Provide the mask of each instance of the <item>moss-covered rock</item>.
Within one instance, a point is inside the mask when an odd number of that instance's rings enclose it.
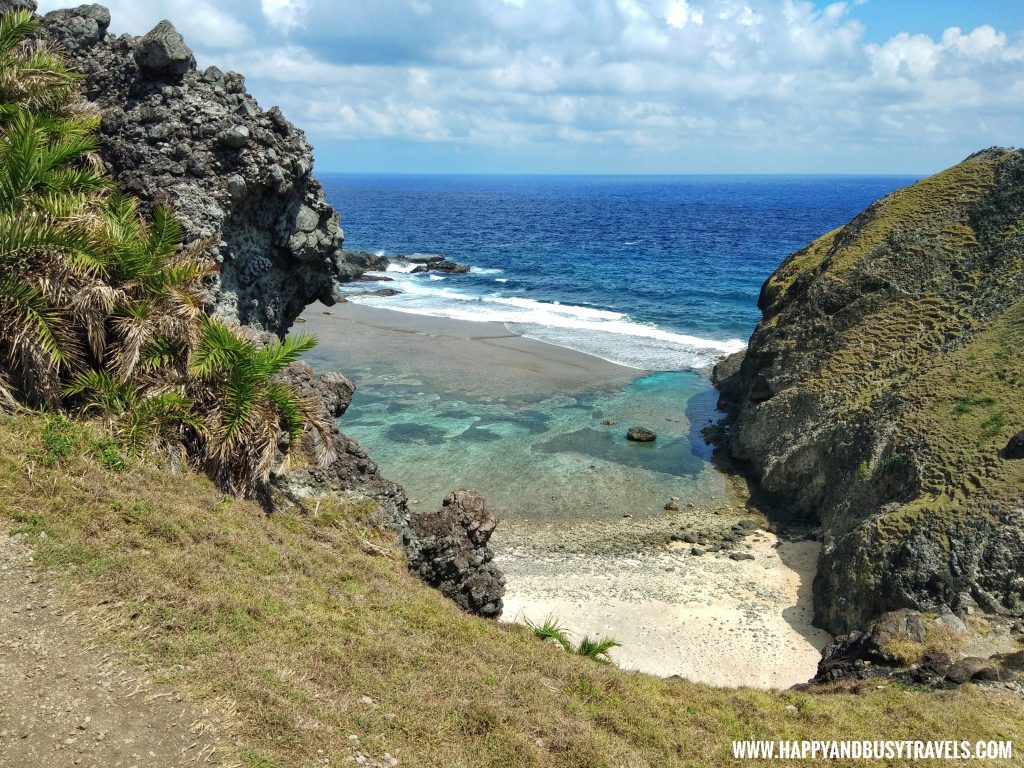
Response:
[[[763,316],[744,355],[720,364],[716,375],[727,417],[720,438],[734,461],[754,478],[765,501],[776,515],[820,520],[827,535],[814,590],[817,622],[835,632],[848,632],[884,612],[900,608],[973,610],[1024,617],[1024,467],[1006,455],[1007,442],[1024,424],[1024,150],[987,149],[960,164],[879,200],[849,223],[790,256],[764,284],[759,303]]]

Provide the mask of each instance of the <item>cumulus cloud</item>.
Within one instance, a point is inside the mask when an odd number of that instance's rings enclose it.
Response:
[[[380,153],[381,141],[516,158],[517,167],[543,171],[554,158],[576,158],[577,170],[907,170],[907,159],[937,167],[984,145],[1012,142],[1024,129],[1020,100],[1024,87],[1024,42],[1019,33],[982,25],[972,29],[949,28],[937,38],[910,30],[873,43],[851,10],[862,1],[819,4],[797,0],[444,0],[259,0],[112,0],[116,30],[142,33],[164,16],[174,20],[202,61],[245,72],[251,89],[265,104],[280,103],[339,169],[350,165],[346,153],[362,143]]]

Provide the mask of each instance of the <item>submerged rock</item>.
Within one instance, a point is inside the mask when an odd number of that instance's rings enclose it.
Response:
[[[630,427],[627,432],[627,439],[636,442],[654,442],[657,438],[656,433],[644,427]]]
[[[495,618],[501,615],[505,590],[505,576],[492,561],[494,556],[488,542],[498,522],[494,515],[487,511],[484,498],[476,491],[460,489],[449,493],[438,510],[413,512],[403,536],[403,542],[409,557],[410,570],[425,582],[436,588],[466,611],[482,616]]]

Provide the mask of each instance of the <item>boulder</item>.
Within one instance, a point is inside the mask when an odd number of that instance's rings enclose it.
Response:
[[[636,442],[654,442],[657,438],[656,433],[644,427],[630,427],[627,432],[627,439]]]
[[[467,273],[471,270],[469,265],[457,263],[445,260],[442,260],[441,262],[430,265],[433,271],[457,274],[462,274]]]
[[[1003,452],[1004,458],[1011,459],[1024,459],[1024,431],[1020,431],[1011,437]]]
[[[438,510],[413,513],[403,534],[403,542],[409,558],[409,569],[426,583],[434,587],[466,611],[482,616],[496,618],[502,614],[505,577],[492,561],[495,555],[487,544],[498,521],[487,509],[484,498],[474,490],[460,489],[449,493]]]
[[[222,132],[218,138],[221,145],[231,149],[239,149],[243,148],[248,144],[250,137],[249,129],[243,125],[237,125],[229,128]]]
[[[946,677],[950,682],[957,684],[961,684],[969,681],[978,673],[989,666],[989,662],[985,659],[978,657],[966,657],[951,665],[947,672]]]
[[[171,22],[163,19],[139,41],[134,53],[134,59],[141,70],[153,76],[168,76],[179,79],[195,66],[194,56]]]

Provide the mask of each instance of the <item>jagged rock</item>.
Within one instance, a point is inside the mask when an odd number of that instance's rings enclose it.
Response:
[[[46,14],[43,31],[68,56],[72,66],[84,73],[84,93],[101,115],[101,157],[120,188],[140,199],[146,207],[166,201],[180,219],[186,244],[214,237],[210,252],[220,270],[207,289],[205,309],[229,321],[255,325],[282,336],[305,307],[316,300],[331,306],[343,297],[342,284],[360,276],[378,257],[349,259],[341,249],[344,237],[336,212],[325,202],[322,187],[312,175],[313,153],[303,134],[275,106],[265,113],[246,91],[243,75],[210,67],[198,73],[191,52],[170,23],[162,22],[144,37],[106,35],[109,13],[101,6],[92,5]]]
[[[413,513],[402,538],[409,557],[410,568],[420,579],[436,588],[468,612],[487,617],[501,616],[506,578],[493,562],[493,552],[487,544],[497,524],[497,519],[487,511],[484,498],[475,491],[460,489],[448,494],[439,510]]]
[[[470,272],[470,265],[443,260],[440,263],[432,264],[430,268],[435,271],[456,274],[464,274]]]
[[[734,561],[741,561],[754,560],[755,558],[753,554],[746,552],[732,552],[729,554],[729,558]]]
[[[194,56],[171,22],[163,19],[137,43],[134,52],[134,58],[140,69],[147,74],[160,77],[169,76],[178,79],[195,66]]]
[[[630,427],[627,432],[627,439],[636,442],[654,442],[657,438],[656,433],[644,427]]]
[[[1004,458],[1011,459],[1020,459],[1024,458],[1024,431],[1020,431],[1011,437],[1003,452]]]
[[[344,251],[343,255],[346,262],[356,266],[365,271],[386,271],[389,261],[386,256],[360,251]],[[368,279],[386,280],[390,282],[391,278],[368,276]]]
[[[304,434],[302,450],[291,449],[286,462],[283,451],[287,444],[281,446],[282,452],[271,478],[272,486],[291,500],[313,499],[335,494],[345,497],[369,497],[379,503],[384,513],[383,523],[397,531],[405,526],[407,519],[407,496],[400,486],[380,476],[377,466],[362,447],[341,432],[334,420],[345,412],[351,402],[355,384],[341,373],[327,372],[318,377],[308,364],[299,360],[277,375],[277,380],[291,387],[320,410],[322,418],[333,425],[329,437],[336,458],[328,467],[319,467],[313,459],[316,454],[315,436],[310,433]]]

